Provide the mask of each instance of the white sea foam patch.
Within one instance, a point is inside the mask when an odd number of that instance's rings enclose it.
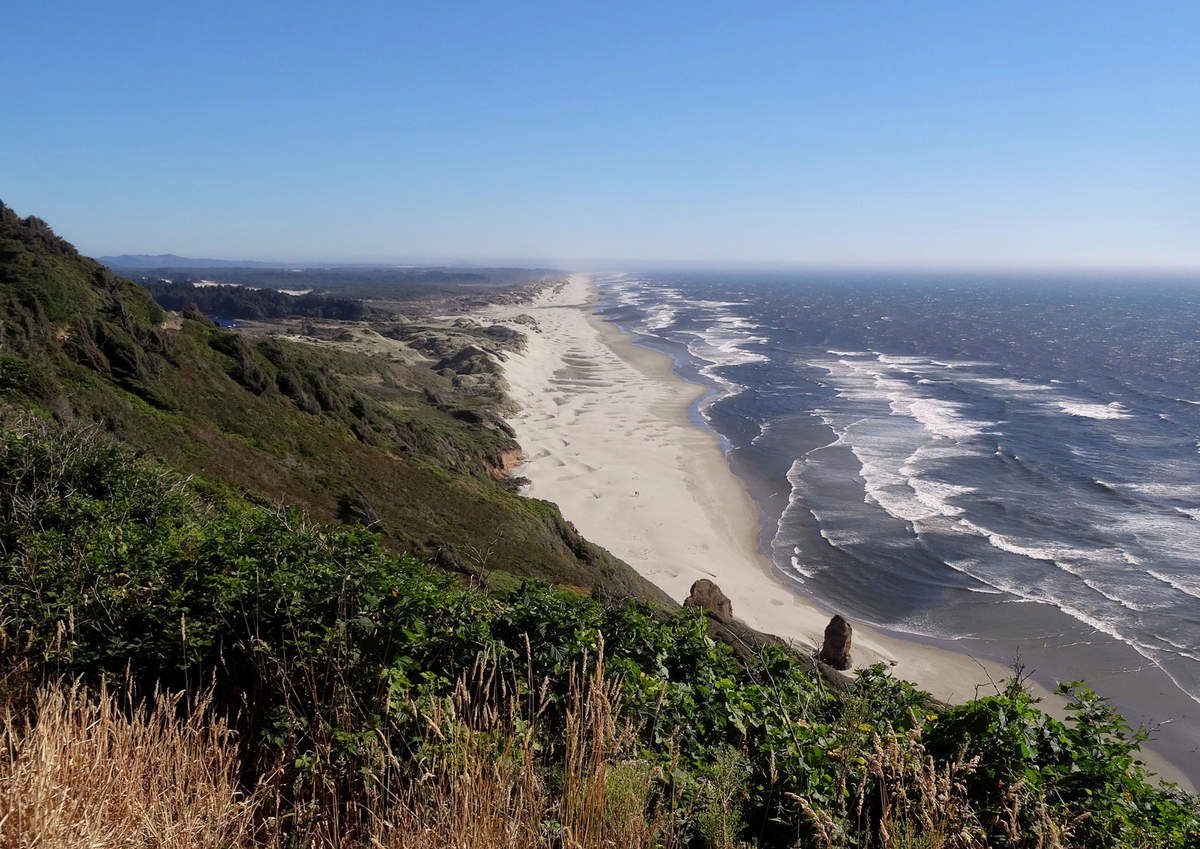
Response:
[[[676,308],[668,304],[662,304],[646,308],[645,328],[650,331],[659,331],[667,328],[673,323],[678,313]]]
[[[1052,386],[1029,381],[1005,377],[970,377],[971,382],[997,390],[1017,394],[1027,394],[1054,391]]]
[[[964,509],[951,503],[952,499],[963,497],[978,492],[975,488],[917,477],[909,477],[908,484],[915,493],[918,501],[930,509],[934,514],[949,517],[963,515]]]
[[[964,404],[956,402],[931,398],[896,395],[889,398],[891,408],[894,415],[905,415],[917,420],[928,432],[942,438],[957,441],[965,441],[986,433],[988,429],[996,426],[998,422],[975,420],[963,415]]]
[[[1159,581],[1186,595],[1200,599],[1200,581],[1186,576],[1172,575],[1153,569],[1145,569],[1146,574]]]
[[[1200,501],[1200,485],[1194,484],[1177,484],[1154,482],[1128,482],[1114,485],[1117,487],[1143,495],[1160,498]]]
[[[751,439],[751,444],[756,445],[769,434],[773,427],[774,422],[768,421],[758,423],[759,433]]]
[[[832,528],[822,526],[819,530],[819,534],[831,545],[840,549],[860,545],[868,541],[866,536],[861,533],[844,529]]]
[[[836,357],[860,357],[875,356],[875,352],[865,351],[848,351],[832,349],[828,349],[827,353]]]
[[[890,449],[877,445],[860,443],[849,446],[860,464],[860,473],[864,486],[864,501],[878,506],[891,516],[911,525],[916,532],[931,530],[955,532],[952,520],[963,513],[963,508],[952,502],[975,492],[973,488],[924,477],[917,473],[912,464],[915,453],[898,465]]]
[[[975,419],[966,414],[966,405],[960,402],[928,397],[920,388],[928,378],[920,378],[918,382],[902,379],[901,375],[919,376],[927,372],[933,364],[927,358],[878,354],[875,362],[841,358],[834,361],[813,360],[810,365],[827,371],[833,380],[839,397],[852,401],[872,402],[886,400],[892,415],[909,417],[919,422],[930,435],[949,440],[970,440],[987,432],[999,422]]]
[[[1161,668],[1159,661],[1154,655],[1152,648],[1141,643],[1121,631],[1119,621],[1104,617],[1097,611],[1086,610],[1076,604],[1067,601],[1059,594],[1047,592],[1045,588],[1036,584],[1026,585],[1011,581],[991,572],[984,561],[972,559],[945,560],[950,567],[987,585],[1026,601],[1051,605],[1072,618],[1129,646],[1148,660]],[[1195,697],[1181,686],[1182,690],[1190,696]]]
[[[1077,417],[1098,420],[1110,420],[1125,419],[1130,417],[1131,411],[1119,402],[1105,404],[1081,402],[1062,399],[1048,402],[1062,412]]]
[[[949,369],[977,368],[994,366],[996,364],[985,361],[967,361],[965,360],[959,361],[929,360],[930,364],[936,366]]]
[[[1128,553],[1118,548],[1084,549],[1052,541],[1038,540],[1001,534],[961,518],[958,523],[961,527],[986,538],[991,545],[999,550],[1031,559],[1050,563],[1063,573],[1071,576],[1103,599],[1126,610],[1141,613],[1171,606],[1171,599],[1153,591],[1144,580],[1139,580],[1140,573],[1127,569],[1132,563]],[[1046,597],[1057,604],[1064,598],[1073,594],[1067,587],[1055,593],[1046,592]]]
[[[877,355],[878,362],[888,365],[910,366],[921,365],[930,365],[931,361],[927,357],[900,355],[890,355],[881,353]]]
[[[966,519],[961,519],[958,524],[964,528],[987,539],[992,546],[1006,552],[1033,559],[1056,563],[1061,559],[1079,558],[1086,559],[1090,556],[1089,552],[1067,546],[1001,534],[976,524]]]
[[[810,568],[796,555],[790,556],[790,562],[794,570],[805,578],[813,578],[817,571]],[[803,582],[803,578],[799,579]]]

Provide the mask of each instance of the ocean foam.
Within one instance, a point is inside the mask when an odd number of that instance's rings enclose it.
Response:
[[[1144,569],[1145,573],[1157,580],[1171,587],[1176,591],[1195,598],[1200,599],[1200,582],[1187,580],[1178,576],[1168,575],[1155,569]]]
[[[922,424],[927,431],[945,439],[960,441],[968,440],[981,435],[999,423],[974,420],[967,418],[961,414],[964,405],[958,403],[930,398],[894,399],[892,409],[896,414],[909,415]]]
[[[1078,402],[1061,399],[1049,402],[1062,412],[1073,416],[1097,420],[1108,420],[1125,419],[1130,417],[1131,411],[1118,402],[1106,404]]]

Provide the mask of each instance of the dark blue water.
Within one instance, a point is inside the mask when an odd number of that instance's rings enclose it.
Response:
[[[764,547],[800,590],[862,621],[1005,660],[1020,652],[1052,679],[1088,678],[1110,688],[1137,719],[1181,721],[1194,747],[1200,728],[1200,322],[1200,281],[1146,277],[980,276],[658,273],[601,278],[605,315],[677,355],[682,369],[699,373],[716,388],[701,405],[702,415],[725,439],[732,463],[762,507]]]

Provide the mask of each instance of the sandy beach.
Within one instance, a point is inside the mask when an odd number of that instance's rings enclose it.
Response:
[[[593,315],[598,297],[587,275],[572,275],[565,286],[542,293],[532,304],[493,307],[486,316],[493,321],[510,319],[523,312],[534,317],[539,328],[529,332],[527,348],[502,364],[516,411],[509,420],[523,449],[523,463],[514,472],[530,479],[526,494],[554,501],[586,537],[610,550],[680,602],[698,578],[711,578],[731,600],[735,616],[755,629],[788,639],[807,649],[817,645],[832,613],[799,594],[759,549],[757,510],[741,481],[732,472],[717,435],[689,419],[689,408],[707,389],[679,378],[668,355],[637,345],[613,324]],[[1010,671],[994,662],[881,633],[855,622],[853,659],[857,667],[885,661],[897,677],[912,681],[938,698],[951,703],[989,692]],[[1147,752],[1154,769],[1165,777],[1187,784],[1176,768]]]
[[[686,597],[694,580],[713,579],[731,599],[735,616],[756,629],[814,647],[833,613],[802,599],[773,569],[757,546],[758,524],[755,505],[729,467],[716,435],[691,422],[687,410],[706,388],[679,379],[668,356],[636,345],[615,326],[593,315],[596,296],[587,276],[574,274],[560,291],[544,293],[533,305],[500,308],[491,318],[527,312],[539,323],[522,354],[510,356],[503,369],[518,411],[510,420],[525,454],[517,473],[530,479],[526,494],[554,501],[585,536],[609,549],[680,602]],[[896,673],[948,701],[966,698],[1007,674],[1005,669],[937,648],[893,639],[856,626],[854,638],[854,662],[862,667],[881,660],[894,665]]]

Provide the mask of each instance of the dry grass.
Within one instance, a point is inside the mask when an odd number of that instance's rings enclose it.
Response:
[[[635,736],[632,728],[619,720],[620,685],[605,678],[603,649],[586,673],[572,672],[562,750],[548,759],[540,747],[545,741],[539,724],[548,708],[545,685],[538,690],[527,680],[523,694],[489,656],[481,657],[470,674],[463,677],[450,704],[423,714],[428,730],[421,775],[380,806],[388,815],[377,820],[371,844],[392,849],[630,849],[661,845],[665,829],[651,809],[652,771],[631,758]],[[544,776],[554,776],[553,786]]]
[[[874,737],[872,750],[867,756],[868,775],[857,790],[859,817],[868,794],[873,788],[879,808],[879,836],[882,847],[927,847],[931,849],[984,849],[986,838],[975,810],[968,797],[965,780],[977,767],[977,761],[958,760],[940,767],[927,754],[918,740],[919,732],[913,731],[906,737],[895,734]]]
[[[329,849],[632,849],[679,845],[679,835],[658,813],[659,770],[635,758],[635,730],[619,718],[620,685],[606,676],[602,651],[572,671],[566,702],[552,705],[546,685],[504,674],[494,656],[482,654],[448,699],[407,705],[406,718],[421,722],[426,732],[415,756],[396,757],[380,734],[377,754],[378,780],[364,780],[352,788],[320,779],[336,758],[318,744],[315,767],[300,798],[281,784],[278,771],[247,795],[238,788],[238,751],[229,727],[213,717],[206,700],[186,705],[181,696],[159,696],[150,707],[126,703],[103,688],[98,692],[63,683],[39,689],[30,701],[0,707],[0,849],[133,849],[222,849],[300,847]],[[546,727],[550,711],[566,734],[552,735]]]
[[[4,849],[47,849],[127,847],[198,849],[250,845],[253,806],[240,795],[236,781],[237,755],[228,727],[208,716],[203,703],[182,711],[180,697],[161,697],[151,709],[122,705],[105,690],[95,695],[79,687],[63,685],[42,690],[36,698],[31,717],[7,713],[0,728],[0,846]]]

